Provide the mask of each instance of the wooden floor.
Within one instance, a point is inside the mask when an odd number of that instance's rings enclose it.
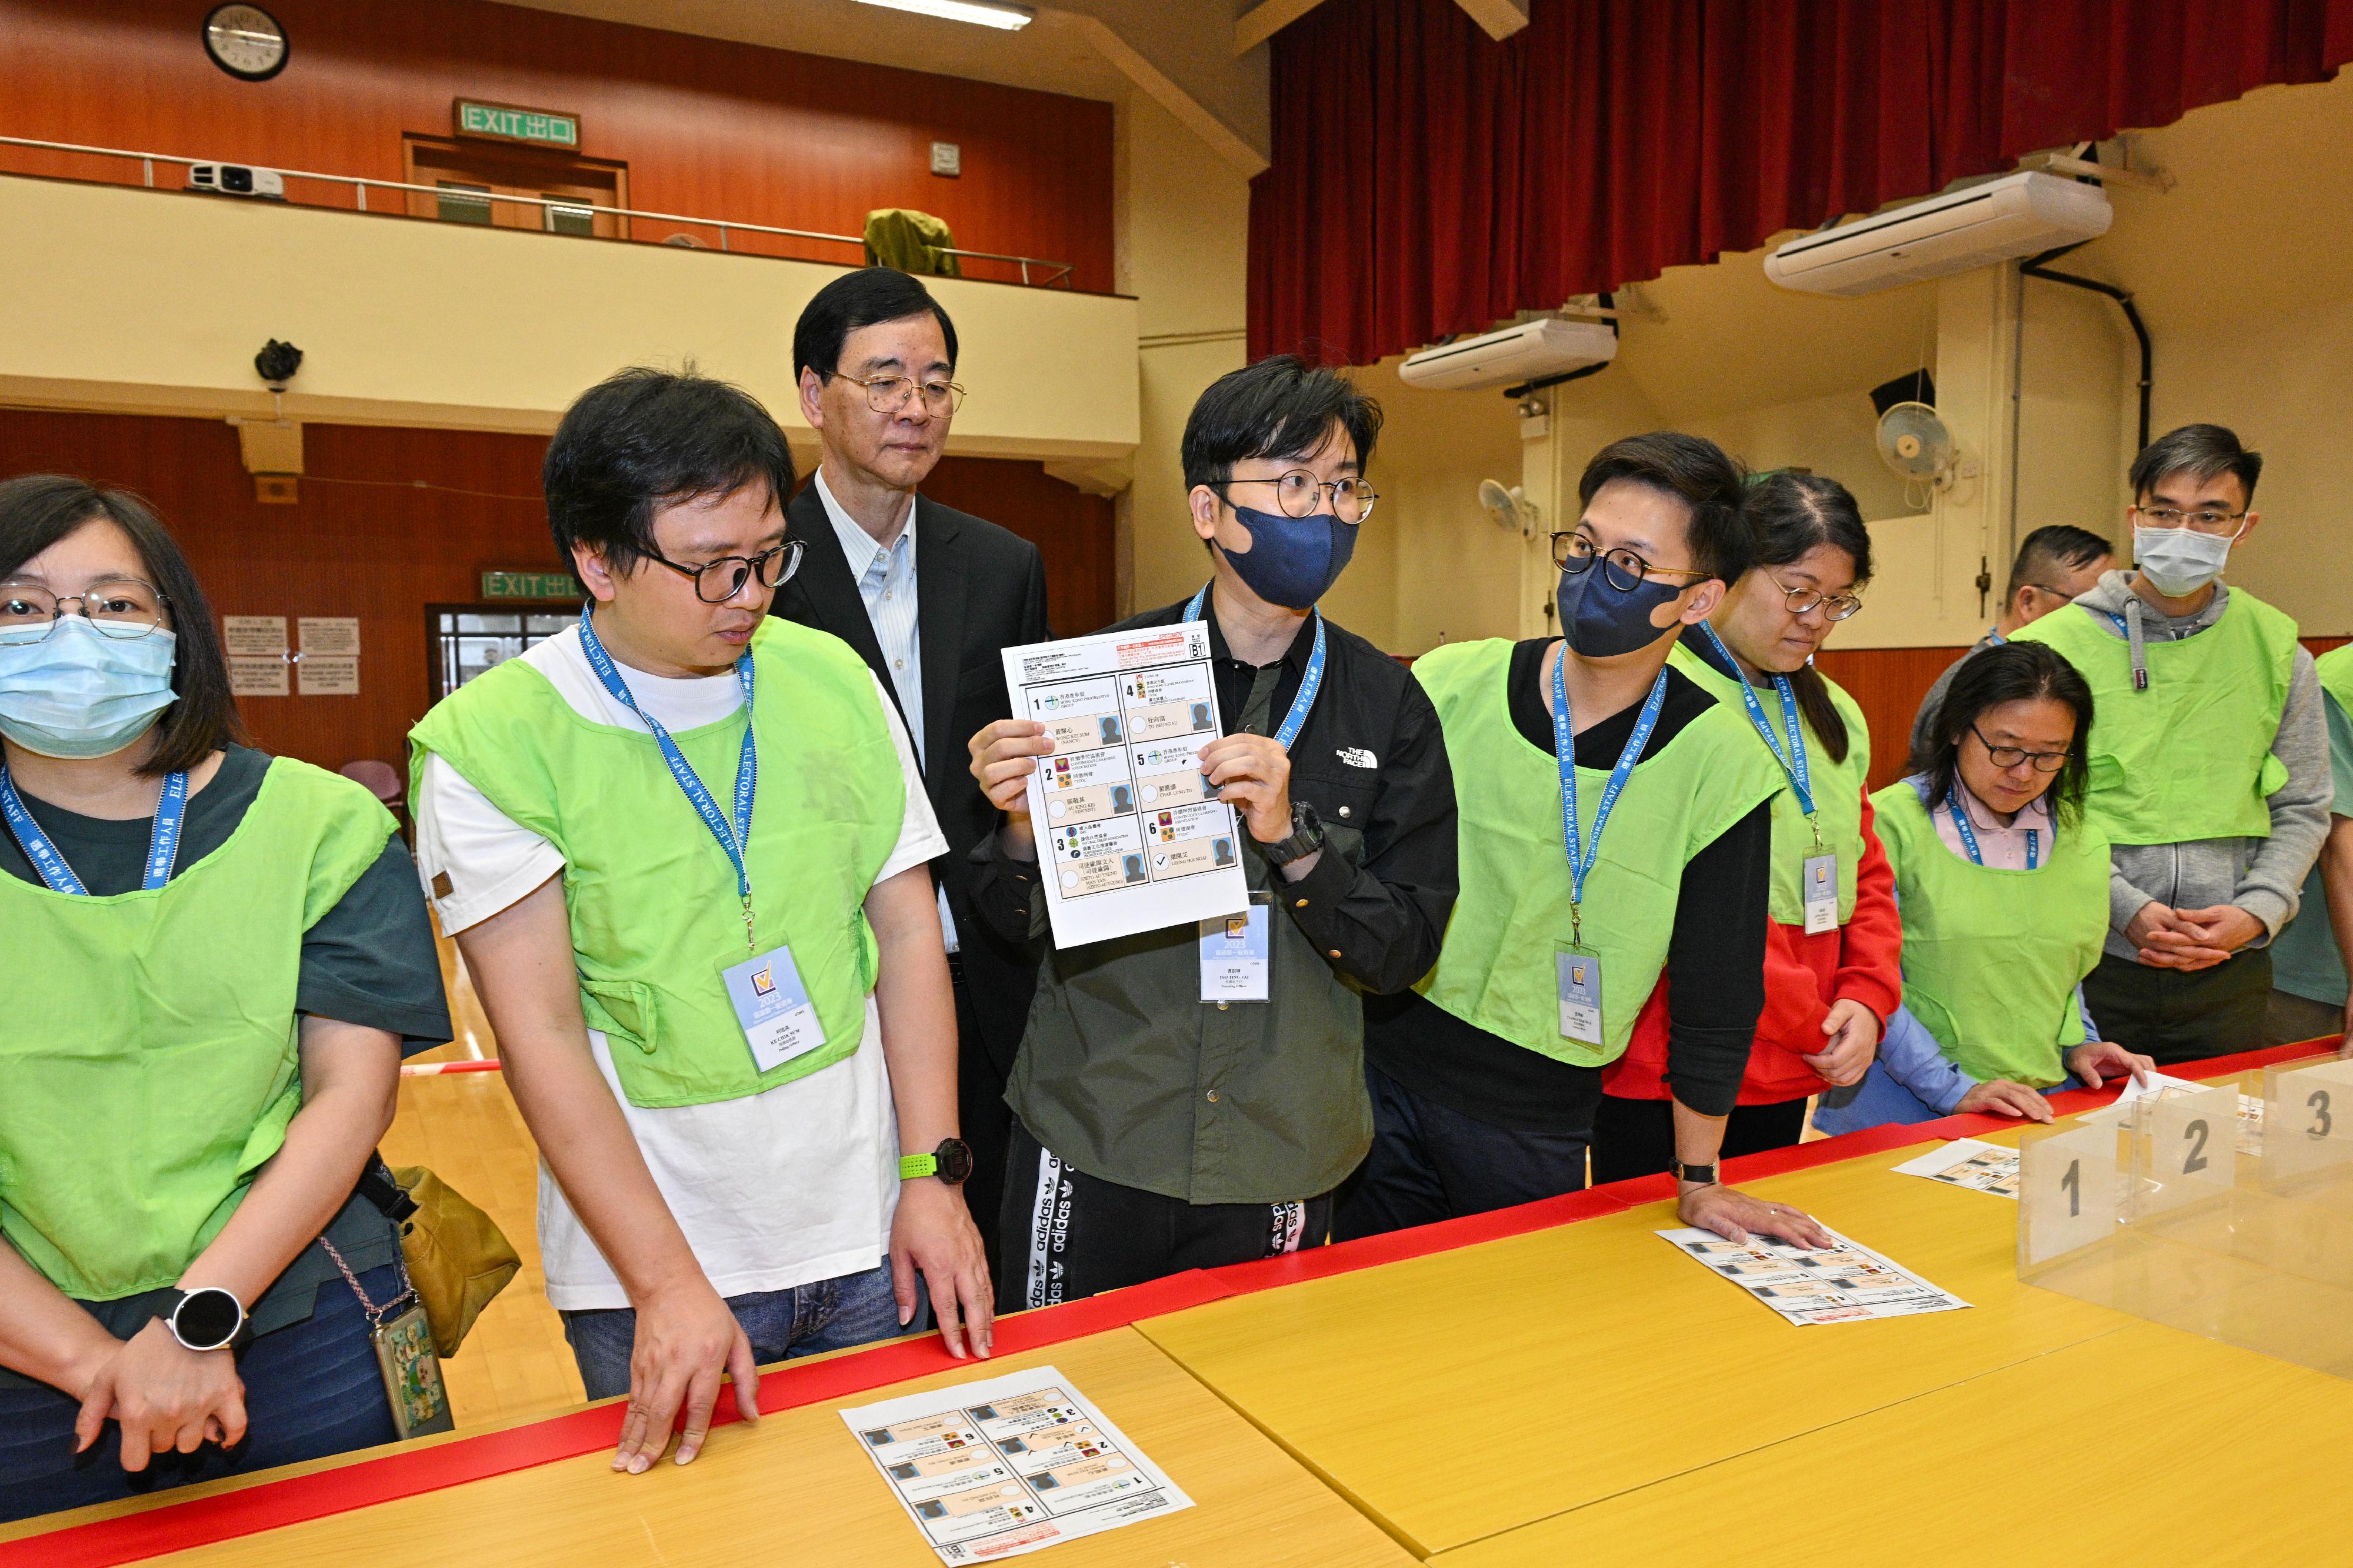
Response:
[[[456,1418],[461,1427],[506,1417],[554,1411],[580,1404],[585,1394],[557,1316],[547,1301],[535,1235],[538,1152],[499,1072],[484,1072],[403,1079],[397,1115],[381,1150],[392,1165],[423,1164],[492,1216],[522,1256],[522,1270],[481,1315],[459,1353],[443,1365]],[[495,1042],[454,945],[445,938],[438,942],[458,1038],[451,1045],[413,1059],[420,1062],[497,1057]]]

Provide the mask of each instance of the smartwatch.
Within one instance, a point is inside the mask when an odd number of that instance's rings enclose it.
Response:
[[[157,1311],[176,1341],[186,1349],[201,1352],[229,1348],[246,1324],[246,1310],[230,1290],[216,1287],[206,1287],[189,1291],[171,1290]]]
[[[1260,843],[1260,848],[1271,864],[1281,868],[1324,847],[1325,837],[1320,818],[1312,804],[1296,800],[1293,805],[1293,832],[1286,838],[1270,843]]]
[[[934,1175],[951,1187],[964,1183],[973,1172],[974,1161],[970,1147],[959,1138],[950,1138],[943,1141],[932,1153],[902,1156],[898,1163],[902,1181]]]
[[[1678,1160],[1671,1163],[1671,1168],[1679,1181],[1703,1185],[1718,1183],[1717,1168],[1715,1163],[1700,1164],[1686,1164]]]

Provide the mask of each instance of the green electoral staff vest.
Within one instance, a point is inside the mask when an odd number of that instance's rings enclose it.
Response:
[[[2074,989],[2098,963],[2108,922],[2109,844],[2088,825],[2060,831],[2039,868],[2031,871],[1978,867],[1945,845],[1912,782],[1905,779],[1873,795],[1877,828],[1894,874],[1903,921],[1904,1002],[1957,1066],[1978,1079],[2008,1079],[2040,1089],[2064,1079],[2063,1051],[2084,1039]]]
[[[2222,837],[2269,837],[2267,797],[2287,782],[2286,767],[2273,752],[2293,670],[2298,628],[2292,618],[2239,589],[2232,589],[2220,620],[2183,640],[2148,640],[2144,646],[2149,689],[2135,690],[2128,646],[2105,615],[2078,606],[2064,607],[2021,628],[2013,640],[2042,641],[2067,658],[2089,683],[2094,699],[2084,821],[2115,844],[2150,845]]]
[[[2348,716],[2353,716],[2353,645],[2346,645],[2318,656],[2315,662],[2316,674],[2324,691],[2330,695]]]
[[[769,616],[754,635],[758,775],[747,863],[760,952],[786,943],[825,1035],[824,1046],[758,1072],[721,973],[750,956],[733,864],[688,801],[648,731],[606,725],[581,713],[530,663],[514,659],[487,671],[437,705],[411,732],[413,792],[427,752],[439,754],[507,817],[548,839],[565,858],[565,889],[586,1025],[607,1036],[617,1075],[632,1105],[670,1108],[744,1098],[842,1061],[859,1048],[878,955],[862,902],[899,838],[906,800],[903,775],[872,675],[855,652],[829,635]],[[723,813],[729,811],[746,718],[741,708],[727,719],[671,736]]]
[[[1823,677],[1824,685],[1848,731],[1849,750],[1844,761],[1833,761],[1811,723],[1799,714],[1822,845],[1837,858],[1838,918],[1841,926],[1853,918],[1858,865],[1864,852],[1862,828],[1863,795],[1870,766],[1869,726],[1858,705],[1835,683]],[[1814,826],[1805,817],[1785,771],[1783,786],[1771,801],[1772,853],[1769,913],[1775,923],[1804,926],[1803,863],[1815,850]],[[1765,745],[1750,721],[1736,682],[1679,642],[1671,654],[1670,664],[1711,693],[1736,716],[1760,749]],[[1788,748],[1786,719],[1777,684],[1753,689],[1778,746]]]
[[[1603,1047],[1570,1042],[1560,1034],[1556,952],[1570,937],[1570,880],[1562,828],[1560,780],[1554,754],[1531,745],[1512,722],[1507,686],[1514,643],[1494,639],[1440,647],[1416,661],[1413,672],[1440,714],[1449,755],[1455,758],[1461,889],[1437,965],[1416,987],[1429,999],[1468,1023],[1554,1059],[1582,1067],[1601,1067],[1620,1056],[1665,964],[1682,875],[1689,860],[1783,785],[1786,779],[1740,713],[1713,706],[1634,769],[1614,807],[1586,886],[1582,923],[1585,943],[1602,956]],[[1577,768],[1579,837],[1587,843],[1609,772]]]
[[[22,990],[0,1045],[0,1232],[61,1292],[82,1300],[111,1300],[173,1284],[228,1222],[301,1106],[297,995],[303,935],[334,907],[383,853],[396,824],[370,793],[353,782],[291,759],[273,758],[243,819],[222,845],[157,888],[98,897],[65,894],[0,874],[0,945],[14,976],[39,976],[40,1003]]]

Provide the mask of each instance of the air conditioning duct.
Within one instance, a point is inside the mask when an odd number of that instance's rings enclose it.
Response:
[[[1406,384],[1433,390],[1473,390],[1554,375],[1613,360],[1619,339],[1608,325],[1544,318],[1475,337],[1445,343],[1408,356],[1399,370]]]
[[[2108,230],[2114,215],[2105,191],[2097,185],[2038,172],[2024,172],[1917,202],[1788,242],[1766,258],[1767,278],[1792,290],[1845,296],[1865,294],[2097,237]]]

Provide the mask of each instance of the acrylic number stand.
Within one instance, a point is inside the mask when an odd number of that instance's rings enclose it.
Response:
[[[2344,1377],[2353,1378],[2353,1061],[2332,1060],[2265,1070],[2257,1097],[2230,1084],[2095,1114],[2071,1127],[2030,1131],[2022,1141],[2017,1268],[2021,1281]]]

